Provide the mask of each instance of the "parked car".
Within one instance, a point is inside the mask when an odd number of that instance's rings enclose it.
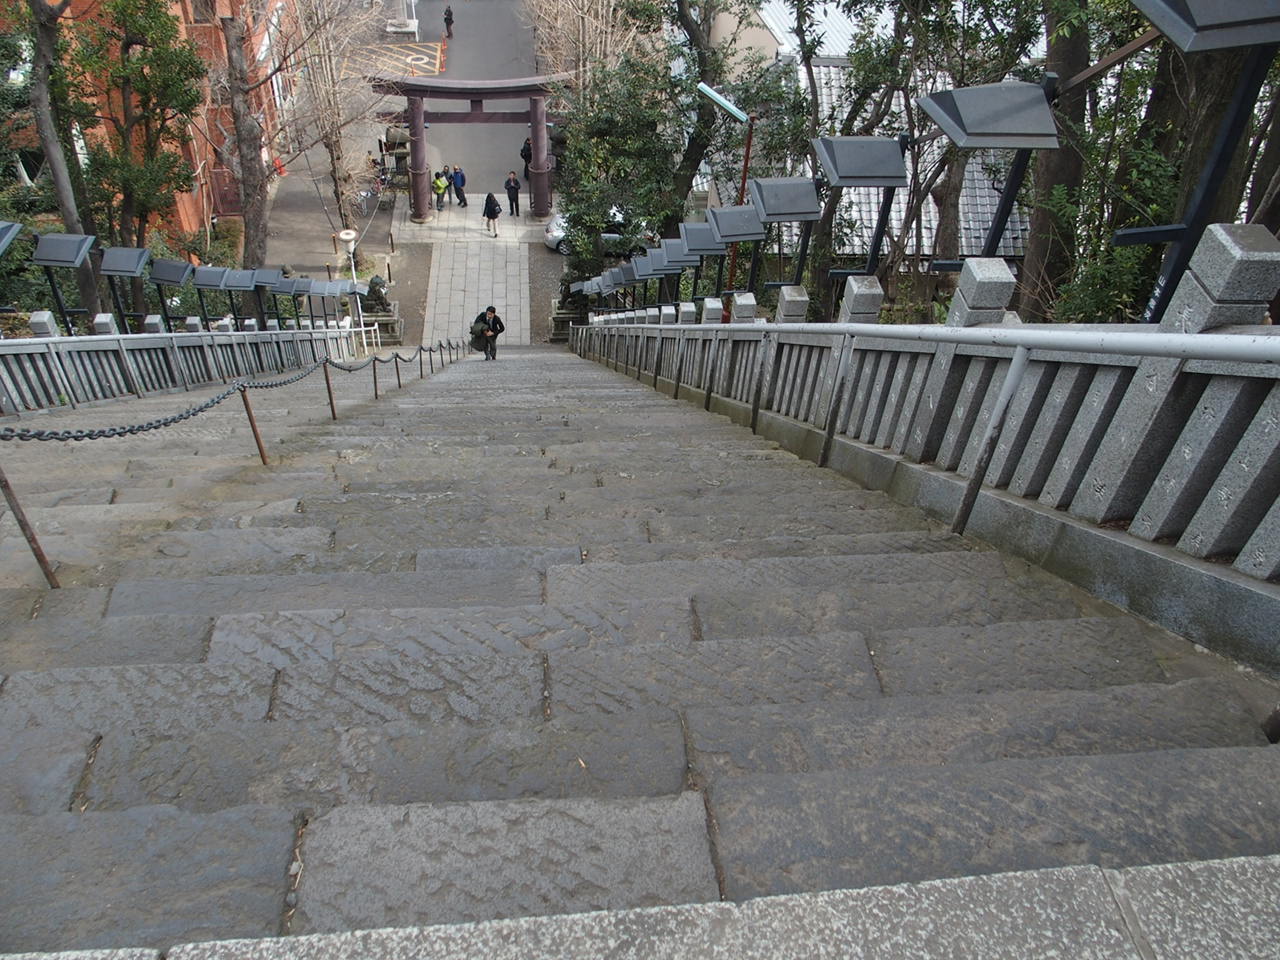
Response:
[[[599,234],[600,252],[607,255],[620,256],[644,252],[647,243],[656,242],[656,238],[648,231],[647,227],[642,227],[640,241],[629,247],[625,222],[620,211],[616,209],[610,211],[616,230]],[[562,215],[557,214],[548,223],[544,229],[544,242],[547,247],[563,255],[568,255],[573,251],[567,235],[567,222]]]

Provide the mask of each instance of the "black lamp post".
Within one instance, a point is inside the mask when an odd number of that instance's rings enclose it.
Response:
[[[680,301],[680,284],[683,271],[689,267],[699,268],[701,261],[700,255],[688,251],[683,240],[678,238],[668,238],[661,240],[660,245],[666,257],[666,263],[671,267],[677,268],[673,274],[676,278],[673,300]]]
[[[131,333],[128,322],[129,317],[142,318],[146,313],[127,314],[125,310],[118,286],[117,277],[137,278],[141,277],[151,257],[149,250],[139,248],[109,247],[104,250],[99,272],[106,276],[116,310],[126,333]]]
[[[693,291],[693,299],[698,301],[697,290],[701,269],[701,257],[709,255],[719,256],[715,289],[719,290],[721,284],[725,253],[727,245],[719,242],[714,238],[710,224],[705,222],[682,222],[679,227],[680,235],[687,252],[698,257],[698,264],[695,268]]]
[[[749,186],[753,204],[759,213],[762,222],[803,222],[800,246],[796,259],[793,284],[799,285],[802,280],[813,225],[821,216],[821,206],[815,181],[804,177],[783,177],[779,178],[757,178],[750,181]],[[753,276],[755,271],[757,254],[753,251]]]
[[[230,309],[234,324],[238,329],[242,327],[243,321],[250,319],[250,315],[243,308],[244,294],[255,289],[254,270],[246,270],[228,269],[224,277],[222,287],[227,296]],[[240,300],[235,299],[237,292],[241,294]]]
[[[283,327],[287,319],[292,319],[296,322],[298,314],[296,302],[293,297],[296,286],[296,280],[291,277],[282,277],[270,290],[275,315]],[[286,318],[281,310],[280,303],[280,296],[289,297],[289,301],[292,306],[292,317]]]
[[[648,301],[648,281],[658,275],[651,269],[651,259],[649,254],[642,254],[632,257],[631,264],[636,278],[642,285],[642,292],[640,298],[642,304]]]
[[[759,242],[764,240],[767,234],[758,212],[754,207],[744,205],[731,207],[713,208],[707,210],[708,221],[715,241],[727,246],[738,243],[750,241],[756,244],[753,254],[751,271],[749,276],[747,292],[754,293],[759,261]],[[717,295],[727,292],[717,289]],[[731,271],[730,284],[734,279]],[[727,314],[723,322],[727,322]]]
[[[1016,153],[1005,182],[993,221],[985,238],[981,257],[995,257],[1024,178],[1034,149],[1055,149],[1059,146],[1051,102],[1056,95],[1057,75],[1047,72],[1041,85],[1012,81],[941,92],[915,101],[960,149],[1014,149]],[[934,261],[934,269],[959,270],[960,261]]]
[[[1157,281],[1142,318],[1144,322],[1159,323],[1206,228],[1219,190],[1248,125],[1262,87],[1280,47],[1280,5],[1273,0],[1132,0],[1133,4],[1184,53],[1250,46],[1229,105],[1195,190],[1179,224],[1118,230],[1111,241],[1116,245],[1169,243]]]
[[[152,261],[149,280],[156,286],[161,315],[167,331],[171,329],[171,323],[165,291],[165,287],[180,287],[187,283],[196,269],[189,262],[180,260],[159,259]],[[207,315],[204,319],[207,329]]]
[[[311,292],[315,282],[312,278],[306,277],[295,278],[292,294],[295,301],[295,311],[301,310],[298,306],[298,297],[304,300],[308,316],[308,321],[314,329],[315,323],[315,318],[311,296]]]
[[[92,236],[56,233],[40,235],[31,262],[43,268],[51,288],[57,308],[69,336],[75,336],[69,314],[88,314],[84,308],[67,309],[53,271],[55,267],[74,269],[79,268],[88,254],[96,238]]]
[[[264,326],[269,315],[266,303],[266,295],[274,290],[276,286],[282,279],[282,273],[280,269],[274,268],[253,270],[254,293],[258,309],[258,317]],[[280,319],[277,311],[276,320]]]
[[[196,289],[203,323],[207,329],[211,323],[204,294],[206,290],[211,291],[222,290],[225,277],[228,272],[228,268],[220,267],[202,266],[195,268],[192,282]],[[232,312],[233,330],[236,326],[234,319],[234,306]]]
[[[882,188],[883,194],[864,272],[869,276],[877,270],[882,243],[887,231],[893,200],[897,189],[909,185],[904,156],[910,140],[905,133],[896,138],[868,137],[822,137],[811,140],[828,182],[833,189],[854,188]]]

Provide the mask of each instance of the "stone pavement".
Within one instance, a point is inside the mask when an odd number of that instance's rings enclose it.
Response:
[[[37,443],[6,450],[5,469],[58,568],[64,589],[45,590],[10,516],[0,525],[0,951],[121,950],[94,958],[455,957],[1015,957],[1053,955],[1194,960],[1274,955],[1280,827],[1280,751],[1268,744],[1249,695],[1258,679],[1011,557],[998,554],[708,413],[562,351],[511,347],[493,364],[468,356],[425,377],[384,367],[380,401],[365,374],[337,375],[339,420],[331,421],[320,376],[253,395],[272,466],[258,464],[243,411],[230,402],[165,431],[55,449]],[[149,419],[185,402],[171,395],[44,416],[51,428]]]

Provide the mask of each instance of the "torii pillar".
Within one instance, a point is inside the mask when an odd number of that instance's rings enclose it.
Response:
[[[410,218],[413,223],[425,223],[428,219],[431,208],[430,195],[430,177],[426,155],[425,112],[423,97],[418,96],[408,96],[409,116],[410,154],[409,159],[410,201]]]
[[[529,167],[532,195],[532,210],[534,217],[548,217],[551,211],[550,175],[550,166],[548,162],[548,140],[546,126],[546,114],[545,97],[533,96],[530,100],[530,118],[532,158]]]

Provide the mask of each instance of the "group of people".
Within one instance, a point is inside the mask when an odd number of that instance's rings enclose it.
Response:
[[[443,210],[444,200],[447,194],[452,204],[456,200],[459,207],[467,207],[467,202],[465,193],[466,177],[464,171],[460,166],[446,166],[435,174],[432,180],[432,188],[435,195],[436,207],[438,211]]]

